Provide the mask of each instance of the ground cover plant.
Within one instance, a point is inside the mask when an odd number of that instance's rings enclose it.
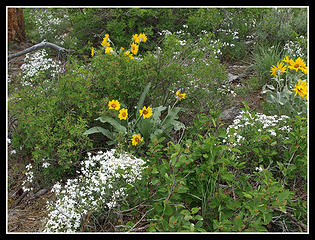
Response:
[[[32,201],[43,189],[52,195],[44,199],[45,216],[41,221],[39,231],[46,232],[302,232],[308,232],[308,99],[307,8],[272,9],[268,8],[112,8],[53,8],[37,9],[24,9],[27,37],[34,42],[49,41],[74,51],[66,55],[43,49],[29,53],[21,58],[20,71],[8,80],[8,166],[23,162],[21,183],[9,177],[8,192],[21,188],[21,196],[33,196],[28,202]],[[21,200],[14,199],[13,194],[8,197],[9,206],[18,205]],[[229,112],[232,117],[227,118],[224,112]],[[279,32],[270,34],[277,27]]]

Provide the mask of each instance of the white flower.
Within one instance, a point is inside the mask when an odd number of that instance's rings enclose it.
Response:
[[[43,162],[42,167],[44,168],[48,168],[51,164],[47,162]]]
[[[262,172],[263,170],[264,169],[260,167],[256,167],[255,170],[259,172]]]
[[[115,155],[115,148],[104,153],[99,151],[97,155],[88,154],[88,159],[81,164],[81,170],[83,174],[77,178],[72,180],[68,179],[63,189],[58,182],[51,190],[56,192],[57,202],[51,206],[51,210],[46,225],[46,231],[69,231],[74,232],[80,229],[81,221],[88,212],[101,211],[106,211],[104,205],[110,209],[116,207],[119,201],[126,196],[126,188],[122,185],[129,183],[134,183],[136,180],[141,179],[141,175],[144,168],[144,161],[134,157],[129,154],[123,154]],[[125,172],[117,173],[117,169],[126,170]]]
[[[11,153],[12,154],[16,154],[16,150],[11,150],[10,154]]]

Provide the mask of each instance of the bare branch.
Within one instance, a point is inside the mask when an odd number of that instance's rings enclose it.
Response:
[[[61,47],[55,44],[47,42],[42,42],[40,43],[35,45],[24,50],[13,54],[8,56],[8,58],[9,60],[16,57],[23,55],[32,51],[36,50],[40,48],[49,47],[59,51],[59,52],[62,51],[71,52],[75,50],[69,50]]]

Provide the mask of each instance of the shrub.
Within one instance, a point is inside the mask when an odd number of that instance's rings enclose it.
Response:
[[[117,221],[113,215],[117,211],[119,212],[120,207],[125,204],[128,193],[137,180],[140,180],[145,163],[142,159],[137,158],[127,153],[116,156],[115,149],[105,152],[99,152],[95,156],[88,152],[88,159],[82,162],[80,170],[81,175],[74,179],[68,179],[66,185],[62,187],[60,183],[53,185],[52,192],[56,193],[57,200],[56,203],[47,202],[47,207],[49,211],[45,232],[65,232],[88,231],[96,231],[99,226],[105,221]]]
[[[205,34],[199,41],[195,42],[191,39],[180,39],[174,34],[168,34],[162,42],[162,46],[157,48],[155,52],[148,52],[144,55],[140,55],[131,61],[122,54],[118,55],[103,54],[100,49],[95,51],[95,55],[91,60],[89,67],[96,85],[100,90],[106,92],[112,99],[116,99],[127,104],[129,110],[135,106],[143,89],[138,86],[146,86],[150,81],[152,86],[145,105],[149,105],[154,103],[155,106],[166,105],[167,102],[172,102],[174,94],[177,90],[182,89],[190,96],[185,102],[185,106],[189,107],[192,112],[207,109],[206,105],[210,102],[214,104],[223,104],[220,92],[216,89],[226,77],[217,57],[217,52],[218,48],[215,43],[208,45],[212,38],[212,34]],[[141,43],[141,47],[147,44],[147,43]],[[120,51],[116,50],[117,54]]]
[[[48,81],[38,78],[38,86],[24,86],[9,102],[9,109],[11,113],[16,115],[18,122],[17,132],[13,132],[12,145],[16,149],[21,149],[20,153],[24,155],[31,154],[36,165],[41,170],[44,159],[46,159],[51,165],[46,176],[45,181],[39,180],[44,185],[49,183],[75,171],[75,167],[81,159],[82,153],[92,147],[92,142],[88,137],[81,134],[86,131],[87,127],[105,108],[106,98],[95,91],[90,78],[82,74],[83,68],[78,65],[73,64],[72,69],[63,76],[59,76],[59,80],[55,78]]]
[[[270,9],[257,24],[257,29],[256,33],[258,38],[257,41],[264,43],[269,46],[279,44],[284,45],[286,41],[290,40],[294,40],[296,36],[301,35],[305,36],[307,29],[306,20],[306,9],[300,8],[301,9],[284,8],[279,9]]]
[[[66,9],[42,8],[23,8],[25,19],[25,28],[27,36],[34,41],[37,42],[47,41],[55,44],[63,46],[64,45],[65,37],[67,33],[69,25],[69,19],[66,13]]]
[[[255,168],[260,166],[271,171],[278,180],[287,175],[286,172],[293,168],[296,169],[291,165],[302,164],[301,171],[306,171],[306,160],[307,152],[305,151],[306,143],[305,141],[306,135],[305,125],[301,121],[299,116],[291,119],[287,115],[276,116],[278,115],[269,116],[259,113],[251,113],[247,111],[242,111],[239,116],[236,117],[232,125],[229,126],[227,130],[227,136],[223,141],[230,145],[237,154],[237,161],[244,164],[246,167],[247,171],[254,171]],[[304,142],[300,147],[303,152],[302,163],[298,163],[302,160],[291,152],[289,154],[287,149],[294,149],[297,135],[294,133],[300,128],[304,129],[303,133],[298,137]],[[284,171],[278,172],[278,166],[286,166]],[[306,176],[304,172],[302,176]],[[291,177],[295,177],[294,173]],[[297,125],[299,123],[299,128]]]

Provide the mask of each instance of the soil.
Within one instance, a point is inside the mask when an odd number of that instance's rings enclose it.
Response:
[[[7,214],[8,232],[40,232],[44,230],[44,221],[48,213],[46,209],[46,202],[54,200],[54,194],[49,190],[39,197],[35,197],[36,193],[31,192],[24,196],[22,188],[22,184],[25,179],[25,175],[24,173],[26,165],[31,162],[30,158],[19,159],[18,157],[10,153],[12,150],[10,144],[8,144],[8,152],[7,171],[8,181],[7,204]],[[233,101],[229,107],[242,104],[240,103],[245,100],[251,108],[261,111],[263,99],[258,90],[250,93],[245,96],[238,95]],[[251,74],[248,70],[247,66],[242,65],[233,63],[223,63],[227,65],[227,71],[235,75],[242,75],[243,77],[239,80],[232,83],[232,89],[237,84],[245,85]],[[17,81],[16,76],[21,72],[20,68],[24,61],[24,55],[12,59],[9,63],[8,70],[9,78],[12,82]],[[21,51],[33,45],[32,43],[27,42],[25,43],[14,43],[9,46],[9,54]],[[9,92],[9,98],[11,93]]]

